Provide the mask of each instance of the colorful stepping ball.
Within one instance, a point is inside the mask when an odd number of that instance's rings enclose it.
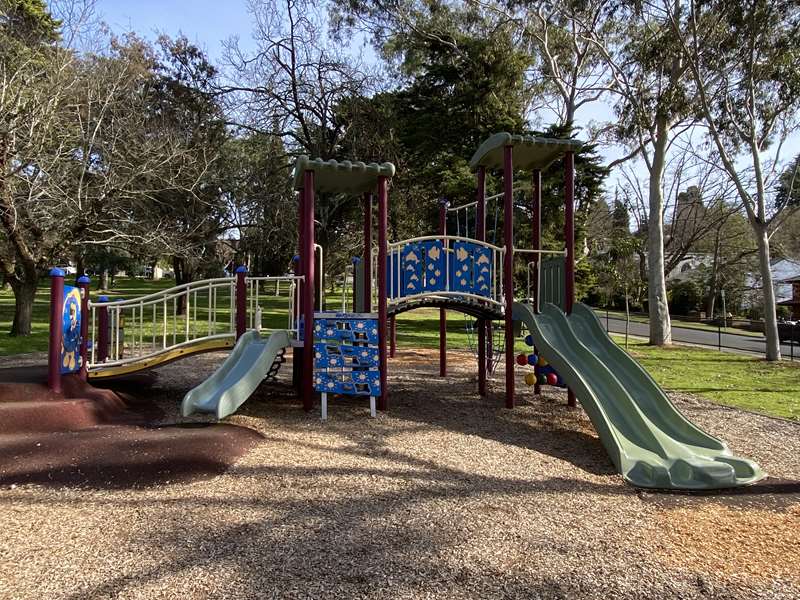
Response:
[[[529,346],[533,346],[534,344],[534,342],[532,337],[529,333],[528,335],[526,335],[524,339],[525,343]]]
[[[536,382],[537,378],[535,374],[531,373],[527,373],[524,378],[525,383],[529,386],[533,386]]]
[[[550,373],[546,376],[547,384],[552,385],[556,385],[558,382],[558,378],[556,374],[554,373]]]
[[[537,365],[541,367],[544,367],[548,365],[548,362],[541,356],[539,356],[539,359]]]
[[[543,374],[539,374],[538,376],[537,374],[537,382],[541,385],[545,385],[547,382],[547,376]]]
[[[535,366],[538,360],[538,356],[534,354],[529,354],[527,357],[527,364],[530,366]]]
[[[516,362],[521,366],[527,365],[528,363],[526,354],[519,354],[516,358]]]

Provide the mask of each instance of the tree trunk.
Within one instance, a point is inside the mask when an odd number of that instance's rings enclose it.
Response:
[[[15,297],[15,311],[10,334],[12,336],[26,336],[31,335],[33,306],[38,285],[38,277],[31,279],[27,277],[12,279],[10,283]]]
[[[715,236],[713,259],[709,283],[709,291],[706,308],[707,318],[713,318],[718,285],[719,256],[720,248],[720,232],[718,229]]]
[[[176,256],[172,256],[172,262],[176,286],[191,282],[193,278],[192,272],[188,265],[188,261],[184,258]],[[185,314],[186,308],[186,295],[181,295],[178,299],[176,310],[177,314],[181,315]]]
[[[648,253],[648,300],[649,322],[649,344],[659,346],[671,344],[671,328],[664,268],[665,267],[663,217],[663,197],[661,185],[665,166],[666,148],[668,139],[666,118],[658,116],[658,134],[654,143],[654,150],[649,181]]]
[[[766,361],[779,361],[781,357],[780,345],[778,335],[775,295],[771,270],[769,240],[766,226],[760,224],[754,227],[754,231],[758,248],[759,267],[762,283],[762,293],[764,313],[764,321],[766,341]]]
[[[101,273],[100,284],[100,289],[106,291],[110,289],[109,284],[109,269],[103,269]]]

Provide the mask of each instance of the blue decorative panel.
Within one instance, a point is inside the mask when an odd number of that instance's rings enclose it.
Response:
[[[80,347],[81,343],[81,296],[79,287],[64,286],[62,322],[62,344],[60,354],[60,370],[62,374],[75,372],[80,369],[81,365]]]
[[[426,291],[440,291],[446,289],[446,262],[443,242],[439,240],[426,241],[422,244],[425,250],[425,279],[424,286]]]
[[[490,297],[492,289],[492,271],[493,267],[492,260],[492,250],[484,246],[477,245],[473,245],[473,252],[474,264],[473,268],[474,282],[474,289],[473,293],[483,296]]]
[[[473,253],[475,248],[475,244],[469,242],[457,241],[453,245],[453,255],[451,262],[453,266],[452,271],[451,290],[472,293],[474,288],[473,271]]]
[[[380,381],[378,335],[378,322],[375,314],[349,313],[318,313],[315,319],[314,370],[314,383],[316,391],[337,394],[380,396]]]
[[[424,258],[421,244],[414,243],[404,245],[401,251],[402,288],[401,295],[403,296],[422,293],[423,283]]]

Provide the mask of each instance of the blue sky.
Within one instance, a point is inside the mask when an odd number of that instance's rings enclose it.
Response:
[[[129,30],[135,31],[144,37],[155,38],[160,32],[173,36],[180,32],[203,49],[214,59],[220,58],[222,51],[222,41],[236,34],[241,38],[242,44],[246,48],[251,32],[251,21],[245,0],[98,0],[96,5],[99,17],[118,32]]]

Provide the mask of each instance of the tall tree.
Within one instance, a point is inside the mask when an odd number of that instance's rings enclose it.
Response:
[[[698,100],[698,110],[704,119],[710,137],[746,211],[758,247],[759,267],[764,306],[767,361],[781,359],[770,254],[770,234],[789,203],[781,200],[774,183],[779,174],[777,158],[769,156],[770,147],[777,142],[778,150],[787,136],[798,128],[797,113],[800,103],[800,4],[795,0],[748,0],[740,3],[723,0],[690,0],[685,11],[672,11],[664,0],[663,13],[668,19],[682,59],[687,66]],[[739,160],[746,161],[749,168],[743,168]]]

